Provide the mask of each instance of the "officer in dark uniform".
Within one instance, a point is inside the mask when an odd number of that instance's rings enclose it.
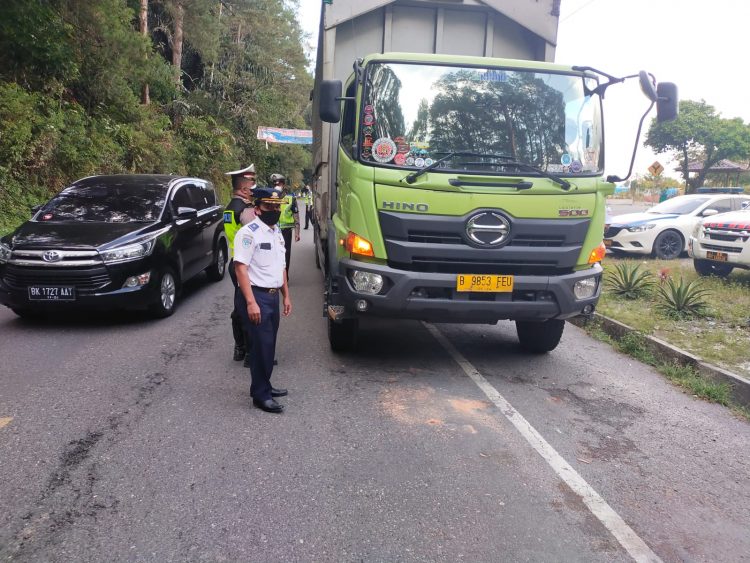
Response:
[[[231,177],[233,192],[232,197],[224,212],[224,229],[229,245],[230,260],[229,265],[229,273],[236,292],[238,287],[233,260],[235,236],[242,226],[254,219],[252,192],[256,184],[256,172],[254,163],[243,169],[225,173]],[[234,340],[233,360],[241,361],[245,358],[249,345],[243,326],[240,313],[235,306],[230,316]]]
[[[238,231],[234,243],[234,260],[239,288],[234,299],[253,346],[248,352],[250,356],[251,385],[250,391],[254,406],[266,412],[281,413],[284,407],[274,398],[287,395],[287,390],[272,387],[270,380],[272,374],[280,315],[288,316],[292,310],[285,267],[285,242],[278,224],[281,211],[282,193],[271,188],[257,188],[254,192],[257,217]],[[279,301],[280,294],[283,299],[281,312]]]

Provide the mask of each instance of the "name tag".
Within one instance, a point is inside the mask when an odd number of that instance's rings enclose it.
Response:
[[[270,243],[266,242],[267,243],[261,243],[259,247],[262,250],[271,250],[272,248]]]

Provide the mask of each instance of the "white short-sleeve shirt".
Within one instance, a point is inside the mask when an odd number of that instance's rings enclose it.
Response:
[[[282,233],[277,224],[270,227],[261,221],[260,218],[256,218],[238,231],[234,241],[234,260],[247,265],[248,275],[251,285],[267,288],[278,288],[283,286],[285,265],[285,245]]]

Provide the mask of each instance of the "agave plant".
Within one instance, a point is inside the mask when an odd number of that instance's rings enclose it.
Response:
[[[650,293],[655,284],[654,276],[648,270],[641,270],[641,264],[635,264],[627,262],[617,263],[613,271],[612,269],[605,278],[605,287],[611,290],[615,294],[628,299],[636,299]]]
[[[687,318],[704,316],[708,305],[705,297],[710,293],[708,289],[703,288],[697,280],[690,282],[685,282],[681,277],[678,282],[669,277],[664,284],[658,287],[658,294],[661,300],[656,306],[666,315],[673,318]]]

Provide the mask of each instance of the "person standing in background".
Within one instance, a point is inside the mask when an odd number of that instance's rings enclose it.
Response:
[[[291,258],[292,238],[292,230],[294,230],[294,242],[300,241],[300,224],[298,208],[296,198],[291,194],[286,186],[286,179],[282,174],[274,173],[270,178],[273,187],[281,193],[282,200],[281,205],[281,215],[278,223],[285,241],[286,253],[286,270],[288,279]]]
[[[255,217],[252,195],[252,191],[256,184],[256,170],[253,163],[246,168],[225,173],[231,177],[233,193],[230,201],[224,211],[224,229],[229,245],[229,262],[228,267],[231,280],[236,293],[238,286],[234,264],[234,244],[235,236],[242,226],[252,221]],[[248,337],[243,327],[240,315],[235,306],[230,316],[234,340],[233,361],[243,361],[249,349]]]

